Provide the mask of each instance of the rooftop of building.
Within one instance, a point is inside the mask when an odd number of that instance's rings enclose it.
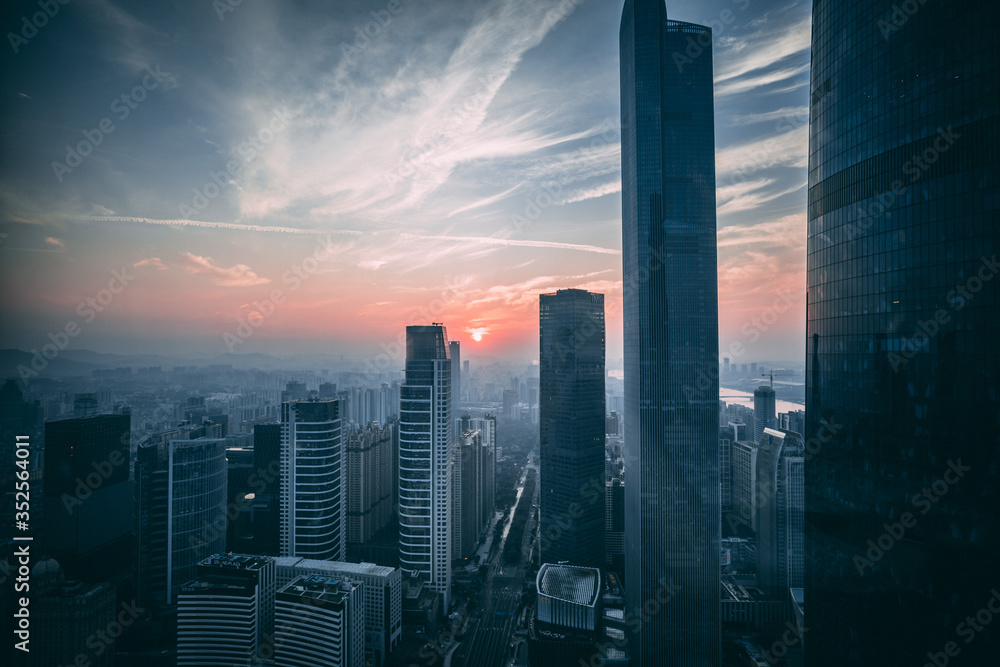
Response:
[[[340,604],[345,602],[350,592],[357,584],[340,577],[332,577],[313,574],[297,578],[281,589],[278,595],[290,595],[300,598],[306,598],[334,604]]]
[[[236,569],[253,570],[263,568],[272,560],[266,556],[228,553],[226,554],[217,554],[209,557],[199,562],[198,565],[203,566],[208,566],[223,567]]]
[[[720,580],[720,593],[723,601],[751,602],[774,601],[775,597],[767,595],[760,587],[755,576],[739,575],[724,575]]]
[[[184,584],[180,590],[180,594],[193,594],[200,595],[233,593],[252,594],[255,588],[247,583],[211,581],[200,579],[194,579]]]
[[[272,559],[277,567],[291,568],[295,567],[304,569],[321,570],[352,575],[364,575],[384,577],[390,576],[397,570],[393,567],[383,566],[365,562],[357,563],[338,561],[329,561],[296,557],[277,557]]]
[[[536,581],[537,590],[540,594],[550,597],[565,600],[582,606],[595,606],[599,597],[601,577],[599,569],[564,565],[543,564],[538,573]]]

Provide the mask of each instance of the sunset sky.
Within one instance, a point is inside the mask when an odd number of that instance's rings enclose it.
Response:
[[[538,294],[572,286],[606,294],[610,366],[622,357],[618,27],[622,2],[598,0],[407,0],[284,2],[205,0],[163,3],[72,0],[34,32],[22,18],[39,12],[36,1],[3,10],[2,145],[0,177],[0,264],[3,288],[1,348],[37,349],[73,321],[81,328],[71,347],[106,352],[235,353],[372,355],[398,339],[405,325],[443,321],[466,355],[537,359]],[[714,27],[721,343],[724,357],[734,342],[747,346],[742,361],[801,361],[804,351],[807,120],[810,6],[804,2],[672,0],[668,16]],[[275,295],[281,300],[245,341],[227,346],[223,336]],[[776,302],[792,302],[759,337],[752,323]]]

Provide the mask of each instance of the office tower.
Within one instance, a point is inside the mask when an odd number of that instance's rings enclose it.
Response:
[[[108,583],[85,583],[65,578],[58,563],[51,559],[43,559],[33,566],[29,577],[23,577],[24,581],[30,580],[30,651],[26,654],[16,652],[24,662],[15,663],[38,667],[51,667],[55,665],[89,665],[93,667],[106,667],[114,664],[116,635],[110,635],[108,630],[116,625],[116,588]],[[13,578],[7,583],[13,587]],[[127,609],[134,610],[134,604]]]
[[[323,399],[332,398],[337,398],[338,392],[336,383],[325,382],[319,385],[319,398]]]
[[[59,560],[63,569],[70,578],[86,581],[110,581],[118,574],[129,569],[131,558],[133,521],[132,510],[132,484],[129,479],[131,415],[127,413],[88,416],[45,423],[44,468],[44,541],[47,552]]]
[[[470,361],[465,359],[462,363],[462,368],[463,376],[467,378],[469,377],[470,367]]]
[[[625,0],[620,31],[621,75],[625,405],[626,533],[625,594],[628,608],[643,605],[671,579],[680,589],[663,610],[631,633],[630,651],[635,665],[716,665],[720,664],[718,406],[718,311],[714,141],[713,76],[710,28],[668,20],[664,0]],[[693,43],[700,48],[697,57],[677,60]]]
[[[750,364],[750,372],[752,377],[757,377],[758,371],[758,363],[754,362]]]
[[[281,546],[280,537],[281,467],[281,423],[255,425],[253,431],[253,443],[255,478],[248,480],[255,497],[252,503],[254,552],[265,555],[274,556],[279,555]]]
[[[452,415],[455,417],[461,414],[461,372],[460,343],[457,341],[450,341],[449,344],[452,372]]]
[[[747,441],[737,441],[732,443],[731,449],[732,465],[731,469],[732,501],[734,512],[740,521],[752,530],[756,532],[755,491],[757,484],[757,466],[758,448],[755,443]]]
[[[576,565],[599,568],[604,566],[605,554],[605,339],[604,296],[582,290],[568,289],[540,296],[540,470],[539,533],[542,537],[540,556],[542,562],[558,563],[563,561]]]
[[[763,385],[754,390],[754,428],[753,441],[758,444],[765,428],[772,428],[776,427],[776,411],[775,393],[771,387]]]
[[[269,642],[273,634],[276,585],[275,565],[272,559],[264,556],[230,554],[214,555],[198,563],[196,577],[181,587],[177,597],[177,665],[196,667],[215,665],[226,667],[236,664],[251,664],[255,658],[269,657]]]
[[[444,610],[450,607],[453,516],[454,425],[451,415],[451,369],[446,329],[441,325],[408,326],[406,330],[407,351],[405,381],[400,390],[399,490],[400,520],[400,564],[404,571],[427,582],[441,597]]]
[[[800,434],[778,429],[766,428],[758,444],[755,502],[757,518],[757,571],[760,588],[770,596],[783,600],[789,597],[789,588],[802,588],[804,575],[804,442]]]
[[[276,596],[275,612],[274,662],[281,667],[364,667],[364,611],[362,595],[363,584],[346,579],[316,575],[308,575],[296,579],[279,590]]]
[[[366,663],[374,667],[382,667],[390,654],[400,642],[402,635],[402,575],[399,569],[366,563],[354,563],[323,561],[286,557],[275,559],[278,586],[283,587],[298,577],[305,575],[320,575],[337,578],[347,578],[364,584],[364,606]]]
[[[346,514],[343,494],[344,482],[344,452],[342,433],[342,407],[339,399],[287,402],[282,404],[281,435],[281,555],[336,560],[342,560],[346,554]]]
[[[733,433],[731,428],[727,427],[720,427],[719,432],[719,461],[720,483],[720,502],[723,511],[732,507],[732,467],[731,463],[732,459],[732,455]]]
[[[393,425],[372,424],[357,432],[349,434],[347,441],[346,501],[347,505],[347,541],[352,544],[366,544],[383,528],[388,524],[392,517],[392,487],[396,481],[392,478],[392,452]]]
[[[138,448],[134,476],[135,517],[134,568],[139,605],[145,607],[173,604],[180,587],[194,576],[197,563],[210,555],[225,551],[226,521],[227,469],[224,440],[203,437],[204,426],[175,430],[148,437]]]
[[[956,633],[956,625],[985,606],[995,579],[995,556],[1000,548],[1000,488],[995,479],[1000,452],[998,396],[1000,320],[996,255],[1000,245],[997,172],[1000,161],[1000,58],[1000,4],[993,2],[946,2],[908,3],[817,0],[813,3],[807,255],[806,462],[807,623],[806,656],[809,665],[944,664],[956,653],[942,653],[951,641],[961,648],[956,664],[992,664],[1000,643],[1000,623],[986,625],[971,641]]]
[[[724,358],[723,370],[724,374],[728,375],[730,372],[730,358],[726,357],[727,358]]]

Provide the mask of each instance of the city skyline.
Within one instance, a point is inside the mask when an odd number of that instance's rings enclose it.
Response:
[[[608,359],[622,358],[617,105],[617,89],[616,36],[605,28],[621,9],[604,3],[494,2],[471,6],[436,3],[430,10],[405,1],[384,27],[367,25],[384,9],[338,2],[338,12],[242,5],[218,16],[210,5],[189,5],[189,16],[131,4],[68,5],[5,61],[5,109],[12,127],[1,177],[3,280],[13,286],[0,348],[39,349],[72,319],[81,327],[69,346],[98,352],[249,353],[329,352],[372,356],[396,340],[405,323],[446,321],[468,357],[533,358],[537,294],[564,288],[590,289],[608,295]],[[675,8],[680,19],[717,26],[716,74],[723,349],[740,342],[748,358],[778,361],[801,359],[803,291],[805,115],[809,12],[802,5],[724,1]],[[232,159],[244,165],[241,143],[270,125],[254,158],[199,211],[193,200]],[[57,178],[52,167],[107,117],[114,126],[79,166]],[[256,308],[265,311],[275,289],[285,298],[245,338],[236,330]],[[774,322],[756,323],[783,293],[793,305]],[[72,79],[51,76],[51,64],[73,50]],[[121,293],[102,295],[114,271],[125,272]],[[412,164],[417,175],[395,180],[394,169]],[[91,315],[85,299],[113,297]],[[273,113],[284,104],[298,114],[286,121]],[[379,32],[365,46],[355,28]],[[268,49],[270,61],[255,56],[250,44]],[[139,85],[141,101],[120,102]],[[560,101],[553,107],[538,104],[546,94]],[[338,314],[347,311],[355,317],[349,329]],[[284,58],[303,49],[315,58]]]
[[[1000,241],[1000,3],[978,0],[490,0],[260,1],[16,0],[0,20],[8,28],[0,64],[0,278],[7,288],[0,312],[0,486],[0,607],[9,639],[0,663],[23,665],[394,667],[793,667],[990,664],[1000,652],[1000,593],[990,579],[1000,542],[1000,309],[996,252]]]

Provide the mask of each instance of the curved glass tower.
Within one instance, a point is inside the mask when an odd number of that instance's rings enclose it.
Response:
[[[625,0],[620,31],[622,148],[625,404],[625,585],[628,608],[658,609],[633,628],[630,650],[635,665],[719,666],[720,658],[718,404],[718,315],[712,43],[710,28],[668,20],[663,0]],[[686,57],[691,41],[700,47],[697,57]]]
[[[1000,5],[995,2],[945,1],[903,3],[892,0],[815,0],[813,6],[809,167],[808,250],[806,485],[806,652],[809,665],[993,664],[1000,649],[1000,623],[984,624],[975,615],[989,603],[998,609],[996,558],[1000,545],[1000,349],[998,170],[1000,163]]]

